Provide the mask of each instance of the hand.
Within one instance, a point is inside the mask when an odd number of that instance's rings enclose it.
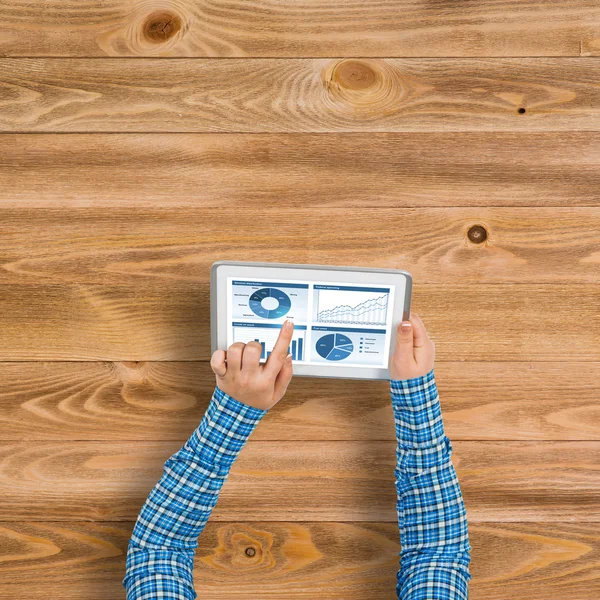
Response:
[[[237,342],[231,345],[227,351],[218,350],[213,353],[210,363],[212,369],[216,376],[216,385],[224,392],[243,403],[256,408],[267,410],[273,406],[283,397],[292,378],[292,356],[288,352],[294,329],[293,321],[287,320],[282,327],[274,347],[266,362],[262,366],[259,361],[262,353],[262,347],[260,343],[253,341],[247,343]]]
[[[395,350],[389,364],[390,374],[390,379],[401,380],[422,376],[428,373],[434,367],[435,351],[435,344],[430,338],[420,317],[413,312],[410,320],[400,323],[397,330]],[[402,332],[401,326],[410,325],[408,331]]]

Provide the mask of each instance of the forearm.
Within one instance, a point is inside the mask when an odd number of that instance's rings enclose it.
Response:
[[[199,426],[180,450],[166,461],[163,474],[148,496],[138,516],[128,547],[126,572],[123,583],[127,591],[127,600],[153,600],[157,598],[188,599],[193,600],[196,596],[193,583],[193,566],[197,540],[207,522],[232,465],[250,435],[266,411],[250,407],[226,394],[216,387],[207,410]]]
[[[395,471],[397,495],[397,510],[402,551],[397,589],[398,597],[404,600],[424,600],[467,599],[467,584],[471,577],[468,569],[470,554],[466,512],[456,472],[451,462],[452,444],[445,434],[433,369],[425,376],[404,380],[390,380],[390,389],[395,420],[397,441],[397,465]]]

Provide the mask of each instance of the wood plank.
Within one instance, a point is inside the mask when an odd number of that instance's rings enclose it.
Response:
[[[396,519],[394,486],[395,442],[356,441],[348,442],[285,441],[269,442],[251,440],[233,466],[213,514],[215,520],[392,521]],[[135,518],[148,493],[162,473],[164,461],[182,446],[182,442],[41,442],[5,443],[0,446],[1,505],[0,520],[72,521],[77,520],[131,520]],[[456,441],[453,454],[470,522],[494,521],[503,522],[600,522],[600,479],[597,474],[600,449],[599,442],[506,442]],[[196,424],[190,424],[190,434]]]
[[[214,389],[215,379],[209,364],[204,362],[156,363],[57,363],[20,362],[0,364],[0,441],[126,440],[149,441],[178,441],[186,438],[194,425],[200,422]],[[600,440],[600,410],[598,406],[600,363],[582,363],[532,362],[436,362],[435,372],[447,436],[454,440]],[[388,382],[335,379],[294,378],[288,389],[285,399],[269,411],[253,434],[253,440],[391,440],[394,434]]]
[[[41,4],[31,0],[4,0],[3,5],[3,34],[0,40],[0,52],[6,56],[40,55],[63,56],[426,56],[576,56],[598,52],[600,41],[597,30],[600,19],[597,3],[581,0],[537,3],[530,0],[516,2],[470,3],[455,10],[445,2],[427,2],[423,0],[403,0],[391,4],[383,0],[359,4],[346,0],[330,3],[320,0],[298,4],[292,0],[260,1],[251,4],[224,2],[199,3],[193,1],[132,3],[127,0],[103,0],[101,4],[64,0]]]
[[[598,60],[554,58],[518,59],[191,59],[4,59],[0,59],[0,92],[4,97],[0,120],[0,132],[44,131],[49,132],[274,132],[509,131],[597,131],[600,127],[600,90],[597,85]]]
[[[529,133],[423,132],[417,133],[293,134],[92,134],[5,134],[0,145],[0,184],[3,207],[56,208],[134,207],[147,209],[161,207],[238,208],[238,219],[248,208],[342,208],[350,219],[355,207],[413,207],[421,209],[410,217],[417,220],[425,207],[541,206],[596,207],[600,205],[600,132]],[[137,218],[144,219],[145,213],[137,213]]]
[[[394,594],[399,550],[397,525],[390,523],[301,523],[285,522],[217,523],[210,521],[199,540],[195,572],[196,591],[200,597],[208,599],[267,598],[276,600],[308,598],[389,600]],[[600,583],[600,536],[595,525],[564,523],[480,523],[469,527],[472,551],[470,598],[490,600],[512,600],[517,585],[521,597],[536,600],[554,599],[558,585],[562,597],[580,600],[596,600],[595,590]],[[4,560],[0,564],[0,577],[12,600],[43,597],[50,588],[54,597],[66,600],[112,600],[125,596],[120,583],[124,573],[126,547],[133,523],[50,523],[19,522],[0,524],[0,543]],[[247,547],[255,550],[254,557],[245,553]]]
[[[195,280],[181,281],[169,276],[170,265],[166,263],[157,267],[167,272],[153,276],[151,283],[132,276],[128,285],[58,284],[13,284],[0,286],[0,361],[72,360],[147,361],[210,360],[208,282]],[[600,319],[598,313],[598,288],[596,284],[508,284],[498,285],[481,283],[476,285],[447,284],[414,286],[412,307],[422,318],[436,344],[436,358],[441,361],[546,361],[579,362],[600,361]]]
[[[182,207],[158,207],[123,207],[110,210],[98,207],[28,208],[3,208],[0,229],[3,242],[0,252],[0,284],[50,283],[121,284],[137,281],[147,283],[205,281],[213,262],[222,259],[318,264],[337,264],[407,269],[418,283],[585,283],[599,282],[600,248],[600,208],[424,208],[418,209],[356,208],[340,217],[340,208],[233,208],[221,209]],[[471,240],[471,229],[483,226],[487,238]]]

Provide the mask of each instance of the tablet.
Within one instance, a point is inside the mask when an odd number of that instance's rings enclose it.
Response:
[[[266,361],[286,319],[293,319],[294,331],[290,348],[295,376],[327,377],[357,379],[389,379],[389,360],[395,346],[395,333],[399,323],[410,318],[412,278],[409,272],[401,270],[302,264],[219,261],[211,266],[211,353],[218,349],[226,350],[232,343],[256,341],[262,345],[261,364]]]

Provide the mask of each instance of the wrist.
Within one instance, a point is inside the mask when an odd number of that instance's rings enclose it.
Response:
[[[391,393],[397,395],[409,395],[419,391],[424,386],[427,390],[435,385],[435,381],[434,366],[428,372],[422,375],[409,378],[390,378],[389,381]]]
[[[395,421],[398,443],[410,446],[428,444],[440,439],[444,434],[440,403],[433,368],[424,375],[403,380],[390,380],[390,388],[392,405]]]
[[[224,412],[228,410],[236,413],[243,413],[245,417],[249,418],[258,423],[269,410],[257,407],[242,401],[224,391],[216,384],[213,394],[213,398],[219,409],[219,413]]]

